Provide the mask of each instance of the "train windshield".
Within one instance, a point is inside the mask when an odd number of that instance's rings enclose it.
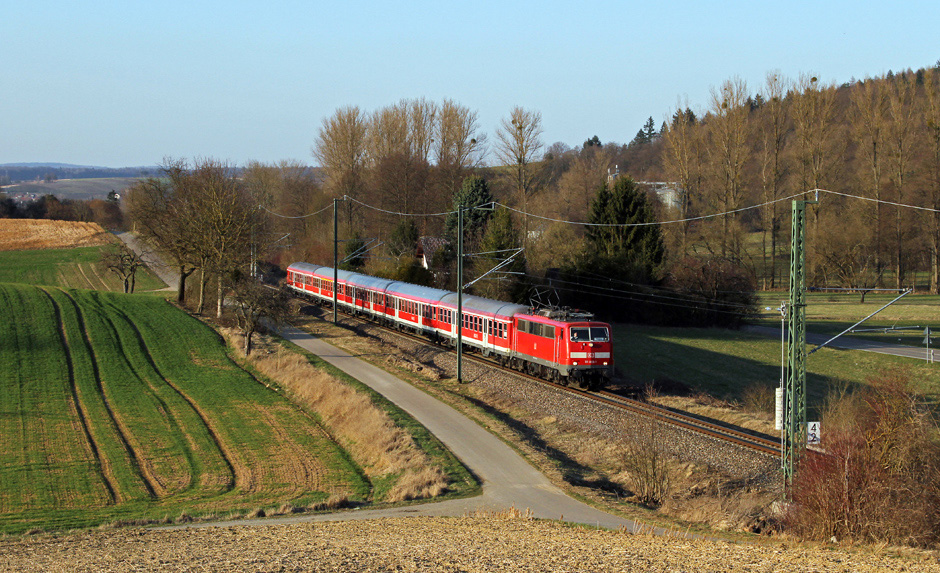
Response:
[[[609,335],[607,327],[576,327],[570,329],[570,339],[574,342],[605,342],[609,341]]]
[[[590,327],[591,340],[595,342],[605,342],[609,341],[609,335],[607,327]]]

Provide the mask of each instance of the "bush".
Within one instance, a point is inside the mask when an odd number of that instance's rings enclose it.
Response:
[[[872,386],[853,395],[848,393],[830,404],[823,419],[826,432],[824,438],[825,454],[807,452],[797,470],[792,489],[793,506],[787,517],[787,525],[795,532],[807,538],[822,540],[831,539],[929,546],[940,542],[940,446],[937,435],[937,424],[930,411],[907,390],[907,382],[903,375],[891,374],[872,381]]]
[[[671,490],[671,473],[667,456],[661,449],[658,440],[655,424],[649,421],[639,422],[635,434],[626,438],[621,460],[623,465],[623,470],[630,478],[634,495],[639,502],[650,507],[658,507],[667,499]]]

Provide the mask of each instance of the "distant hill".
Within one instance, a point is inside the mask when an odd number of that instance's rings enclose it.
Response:
[[[0,165],[0,185],[7,185],[20,182],[41,181],[52,181],[60,179],[124,178],[146,177],[159,172],[159,166],[142,166],[115,168],[92,166],[86,166],[57,163],[9,163]]]
[[[112,190],[121,194],[140,177],[108,177],[106,178],[69,179],[50,181],[34,181],[4,185],[0,190],[8,196],[16,198],[27,195],[40,196],[49,194],[54,195],[60,199],[86,200],[93,199],[105,199]]]

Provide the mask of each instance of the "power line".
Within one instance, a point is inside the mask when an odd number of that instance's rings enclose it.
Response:
[[[348,196],[344,195],[343,200],[348,200],[370,209],[387,214],[393,215],[413,217],[423,217],[444,216],[458,212],[455,210],[437,213],[408,213],[392,211],[373,206]]]
[[[918,206],[883,200],[854,195],[846,193],[822,189],[815,189],[807,192],[822,192],[840,196],[889,205],[900,207],[931,212],[940,212],[940,210],[931,208]]]
[[[311,217],[319,214],[331,208],[333,204],[331,204],[318,211],[306,215],[296,216],[289,216],[280,214],[273,211],[262,205],[259,205],[260,208],[274,216],[286,219],[301,219]]]

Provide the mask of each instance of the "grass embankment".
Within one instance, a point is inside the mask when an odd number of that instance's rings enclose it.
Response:
[[[247,361],[252,367],[284,388],[294,400],[315,412],[363,470],[373,485],[372,500],[378,502],[394,502],[438,496],[447,492],[450,497],[469,494],[476,490],[476,482],[461,463],[429,432],[406,413],[370,388],[321,359],[284,340],[275,340],[270,337],[259,337],[256,348]],[[243,337],[233,331],[224,331],[233,348],[243,348]]]
[[[0,412],[0,532],[19,532],[33,528],[64,529],[115,521],[149,521],[194,514],[244,512],[285,503],[303,506],[337,495],[363,500],[370,489],[347,455],[309,415],[232,362],[220,337],[206,326],[155,297],[0,285]]]

